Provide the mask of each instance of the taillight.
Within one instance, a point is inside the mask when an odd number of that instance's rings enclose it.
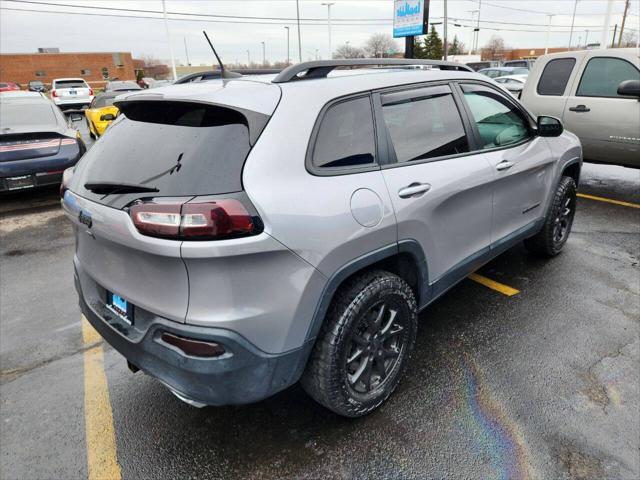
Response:
[[[91,87],[89,90],[89,95],[92,96],[94,95],[93,89]]]
[[[164,238],[194,240],[211,240],[242,237],[256,234],[260,232],[260,226],[257,217],[252,216],[240,200],[231,198],[181,204],[144,202],[136,203],[130,207],[130,214],[134,224],[139,232],[144,235]]]
[[[57,93],[56,90],[51,90],[51,96],[53,97],[57,97]]]

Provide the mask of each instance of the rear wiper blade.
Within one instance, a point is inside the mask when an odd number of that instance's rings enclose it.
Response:
[[[110,195],[116,193],[136,193],[159,192],[158,188],[141,185],[123,183],[109,182],[94,182],[96,183],[88,182],[90,183],[85,183],[84,188],[98,194]]]

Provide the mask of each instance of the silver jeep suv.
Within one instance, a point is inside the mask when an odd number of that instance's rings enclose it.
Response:
[[[344,416],[359,417],[378,407],[394,391],[409,360],[416,336],[418,313],[467,275],[521,240],[534,252],[550,256],[559,254],[571,230],[581,163],[581,143],[553,117],[533,118],[511,95],[489,79],[457,64],[433,61],[372,59],[318,61],[291,66],[276,76],[232,79],[175,86],[127,95],[116,104],[123,113],[63,181],[63,208],[76,228],[75,281],[83,314],[105,339],[127,358],[130,368],[154,376],[181,398],[197,406],[256,402],[298,382],[319,403]]]

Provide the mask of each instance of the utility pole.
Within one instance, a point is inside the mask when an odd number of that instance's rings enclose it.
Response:
[[[175,61],[169,33],[168,21],[165,0],[162,0],[162,4],[164,20],[165,27],[167,40],[169,48],[172,67],[173,75],[173,81],[177,80],[177,75]]]
[[[184,43],[186,58],[188,67],[189,66],[191,65],[189,58],[187,43],[186,37],[184,37]]]
[[[612,13],[613,0],[607,0],[607,8],[605,18],[601,35],[600,48],[607,48],[607,45]]]
[[[548,52],[549,39],[551,27],[551,21],[554,14],[549,14],[548,17],[548,21],[546,38],[545,47],[545,56]]]
[[[574,5],[572,20],[571,25],[569,43],[568,48],[570,51],[571,47],[572,40],[574,25],[576,12],[578,1],[579,0],[575,0]]]
[[[266,46],[264,41],[263,41],[259,43],[263,44],[262,45],[263,61],[262,63],[263,67],[266,65]]]
[[[481,1],[483,0],[479,0],[478,3],[478,14],[476,30],[476,44],[475,49],[477,52],[479,45],[480,23],[481,7]]]
[[[478,11],[479,10],[471,10],[466,12],[471,13],[471,39],[469,43],[469,54],[471,54],[474,52],[475,34],[475,28],[473,27],[474,19],[475,21],[475,16]]]
[[[443,30],[444,44],[443,57],[445,61],[448,59],[448,49],[447,26],[448,22],[447,7],[447,0],[444,0],[444,9]]]
[[[299,0],[296,0],[297,22],[298,45],[299,55],[299,62],[302,63],[302,53],[301,38],[300,19]]]
[[[618,48],[620,48],[624,29],[629,6],[630,2],[630,0],[626,0],[625,5],[624,13],[623,15],[618,41]]]
[[[589,31],[590,30],[586,29],[585,34],[585,49],[587,49],[588,45],[588,39]]]
[[[289,65],[290,65],[290,27],[286,26],[284,28],[286,29],[287,35],[287,53],[286,64]]]
[[[246,50],[248,61],[248,67],[250,67],[251,63],[250,51],[248,50]]]
[[[331,6],[335,4],[335,2],[330,2],[326,3],[322,3],[323,6],[327,6],[328,31],[328,46],[329,52],[328,59],[332,59],[332,50],[331,29]]]
[[[616,22],[614,29],[613,35],[611,43],[611,48],[615,48],[615,39],[617,32],[618,25]]]

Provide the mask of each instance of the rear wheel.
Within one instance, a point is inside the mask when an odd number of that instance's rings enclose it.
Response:
[[[317,401],[334,412],[347,417],[356,417],[364,415],[375,409],[389,397],[398,384],[415,342],[417,326],[417,307],[414,293],[407,283],[395,274],[378,270],[363,274],[347,282],[337,293],[301,381],[303,388]]]
[[[575,214],[577,200],[576,196],[577,192],[577,188],[574,180],[570,177],[564,176],[561,180],[554,195],[551,206],[547,214],[544,225],[540,232],[534,236],[525,240],[525,245],[527,249],[533,253],[545,256],[552,257],[560,253],[570,234]]]

